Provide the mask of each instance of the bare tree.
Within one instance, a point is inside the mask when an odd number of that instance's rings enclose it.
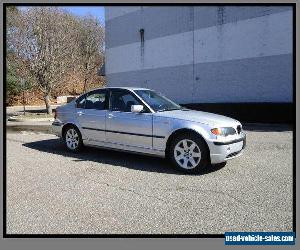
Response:
[[[7,17],[6,36],[7,40],[6,41],[7,47],[6,62],[7,70],[9,78],[6,82],[8,89],[14,93],[19,95],[22,91],[23,97],[22,101],[23,105],[24,113],[25,115],[25,104],[26,106],[25,93],[26,91],[30,90],[31,84],[31,77],[27,69],[27,61],[22,58],[19,58],[15,52],[15,47],[12,39],[17,29],[17,22],[15,21],[19,19],[20,12],[16,6],[8,6],[6,9],[7,13]],[[9,80],[14,80],[13,82]]]
[[[74,50],[76,38],[76,19],[71,15],[66,13],[55,7],[34,7],[20,13],[16,22],[16,27],[11,35],[12,37],[13,50],[22,61],[25,61],[29,72],[35,80],[37,87],[43,92],[46,108],[48,114],[52,113],[50,101],[52,91],[61,84],[61,79],[73,68],[74,58]]]
[[[104,49],[104,29],[97,19],[92,16],[87,16],[80,19],[78,23],[77,34],[78,34],[77,39],[78,56],[79,56],[78,64],[83,75],[84,81],[83,88],[85,93],[87,89],[88,82],[93,76],[97,74],[97,70],[100,68],[104,61],[103,51]]]

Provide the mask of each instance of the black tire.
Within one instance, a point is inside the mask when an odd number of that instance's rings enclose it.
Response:
[[[171,141],[168,154],[168,157],[176,168],[181,171],[190,174],[198,174],[205,170],[210,164],[209,158],[209,154],[206,143],[203,138],[195,133],[191,132],[186,132],[177,136]],[[191,147],[188,153],[186,149],[184,152],[185,156],[181,160],[182,154],[182,153],[177,154],[179,151],[174,152],[177,145],[180,149],[183,145],[183,141],[187,139],[187,146],[193,147],[191,142],[195,143],[197,147],[194,148],[192,152]],[[185,169],[182,165],[187,161],[187,166]],[[178,163],[174,156],[177,155],[177,159],[181,159]],[[195,165],[194,167],[191,160],[194,160]],[[201,157],[196,157],[200,153]],[[195,154],[195,157],[191,156]]]
[[[70,125],[64,129],[63,138],[64,143],[66,148],[70,151],[73,152],[79,152],[83,147],[83,143],[81,134],[79,130],[76,126]],[[67,140],[71,138],[69,136],[73,133],[71,132],[75,132],[76,133],[78,137],[77,137],[74,135],[74,140],[71,141],[75,143],[72,143],[68,142]],[[74,147],[69,146],[71,145],[74,145]],[[69,131],[69,135],[68,133]],[[77,140],[77,144],[76,142]]]

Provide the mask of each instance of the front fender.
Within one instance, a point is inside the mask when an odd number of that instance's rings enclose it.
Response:
[[[159,150],[165,150],[168,139],[177,131],[182,129],[186,129],[194,131],[204,138],[205,141],[212,139],[212,135],[210,132],[211,127],[206,124],[188,121],[174,118],[156,117],[154,117],[153,124],[153,134],[156,135],[162,135],[165,137],[161,138],[153,138],[153,148]]]

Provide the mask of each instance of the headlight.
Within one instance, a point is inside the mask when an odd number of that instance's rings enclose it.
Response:
[[[218,136],[225,136],[232,135],[236,134],[236,132],[234,128],[230,127],[224,127],[222,128],[215,128],[211,129],[211,133]]]

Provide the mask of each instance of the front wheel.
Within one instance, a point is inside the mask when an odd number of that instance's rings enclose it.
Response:
[[[70,126],[68,127],[67,127],[64,133],[64,139],[65,145],[69,151],[76,152],[78,151],[82,148],[83,144],[81,134],[79,130],[74,126]]]
[[[201,137],[192,133],[188,133],[177,136],[173,141],[170,146],[170,150],[169,155],[172,162],[176,168],[187,173],[199,173],[205,169],[209,163],[208,158],[208,151],[204,141]]]

